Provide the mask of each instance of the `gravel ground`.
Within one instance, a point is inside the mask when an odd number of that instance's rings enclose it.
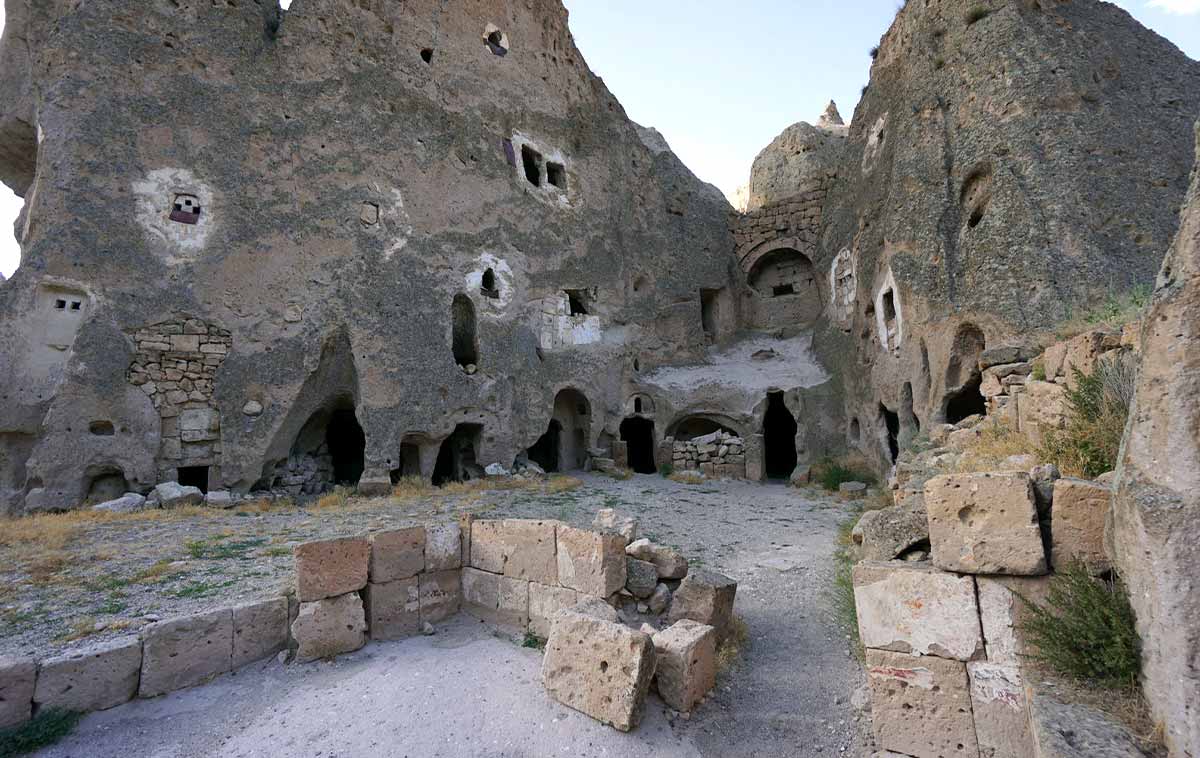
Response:
[[[638,517],[643,535],[678,548],[694,562],[729,574],[739,581],[736,613],[746,622],[750,636],[738,660],[722,675],[715,693],[686,720],[652,701],[635,743],[619,740],[547,701],[536,686],[538,655],[460,631],[421,641],[369,647],[334,664],[286,668],[273,664],[237,673],[206,686],[88,716],[75,737],[45,756],[102,756],[108,743],[116,755],[179,756],[252,756],[287,723],[303,723],[313,756],[351,756],[373,745],[370,755],[542,756],[547,755],[853,756],[871,755],[862,674],[825,607],[836,529],[848,510],[844,503],[816,492],[736,481],[687,485],[648,475],[621,481],[584,474],[580,488],[559,493],[546,489],[478,492],[401,501],[353,501],[345,508],[285,508],[197,514],[149,521],[131,520],[85,526],[63,550],[73,558],[62,571],[36,583],[29,579],[32,545],[0,547],[10,590],[1,600],[4,614],[36,612],[42,622],[4,627],[0,653],[73,646],[61,634],[79,616],[118,626],[274,593],[291,581],[290,545],[316,537],[351,534],[471,511],[486,517],[551,517],[586,526],[600,507],[614,507]],[[497,703],[449,719],[429,719],[430,706],[366,710],[353,716],[327,702],[344,675],[366,688],[372,677],[390,678],[399,666],[427,672],[432,651],[470,646],[472,667],[460,675],[482,677],[471,692],[496,692]],[[486,745],[468,736],[470,723],[508,722],[501,709],[528,710],[520,729],[499,729],[507,743]],[[115,592],[127,607],[119,614],[100,615],[92,612]],[[145,581],[129,581],[164,560],[172,571]],[[442,753],[408,749],[439,738],[455,748]],[[391,735],[405,735],[405,750],[379,750]],[[382,685],[377,694],[389,703],[405,694]],[[162,720],[180,723],[163,743]],[[370,697],[337,695],[347,708]],[[368,715],[373,743],[351,735],[366,729]],[[211,594],[189,595],[188,587],[214,588]],[[86,637],[85,642],[116,632],[106,629]],[[115,589],[96,589],[99,576]],[[448,697],[448,708],[470,700]]]

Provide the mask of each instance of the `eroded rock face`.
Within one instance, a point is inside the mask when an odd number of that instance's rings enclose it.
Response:
[[[836,175],[849,129],[844,124],[835,104],[831,102],[815,126],[803,121],[789,127],[757,156],[752,167],[746,211],[754,211],[792,197],[804,188],[821,182],[829,175]]]
[[[1106,538],[1117,569],[1129,588],[1143,643],[1143,668],[1146,695],[1156,718],[1166,725],[1166,738],[1173,756],[1200,755],[1200,585],[1196,580],[1196,568],[1200,563],[1200,394],[1200,176],[1197,172],[1181,217],[1180,231],[1162,267],[1152,305],[1144,319],[1139,385],[1131,412]]]

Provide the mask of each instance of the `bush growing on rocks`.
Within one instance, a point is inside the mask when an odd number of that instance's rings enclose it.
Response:
[[[1123,351],[1109,360],[1100,361],[1090,374],[1075,370],[1075,388],[1067,390],[1068,416],[1066,427],[1061,430],[1047,430],[1041,452],[1042,458],[1055,462],[1065,475],[1094,478],[1115,468],[1136,381],[1136,360],[1132,354]]]

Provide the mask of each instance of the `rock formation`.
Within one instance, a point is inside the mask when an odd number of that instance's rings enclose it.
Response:
[[[788,128],[757,156],[752,167],[746,211],[754,211],[790,198],[804,191],[810,184],[824,180],[825,176],[836,172],[848,131],[835,104],[831,101],[815,126],[803,121]]]
[[[1108,550],[1128,587],[1142,639],[1145,693],[1157,720],[1163,724],[1172,756],[1200,755],[1200,580],[1196,577],[1200,559],[1200,385],[1200,167],[1194,172],[1178,235],[1158,275],[1154,300],[1144,320],[1139,382],[1125,437],[1119,480],[1107,530]],[[1200,123],[1195,133],[1200,147]]]

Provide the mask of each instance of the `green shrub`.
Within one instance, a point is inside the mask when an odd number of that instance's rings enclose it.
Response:
[[[862,662],[865,656],[859,633],[853,583],[853,569],[855,562],[852,552],[851,532],[864,512],[860,505],[839,525],[836,548],[834,554],[834,569],[831,583],[826,592],[826,601],[835,622],[843,631],[849,640],[852,653]]]
[[[526,631],[521,646],[525,648],[540,650],[544,650],[547,641],[531,632]]]
[[[814,466],[812,472],[812,479],[828,491],[837,491],[842,483],[855,481],[873,485],[877,480],[873,473],[861,466],[849,464],[831,459],[827,459]]]
[[[82,717],[83,714],[55,709],[46,709],[41,711],[29,722],[21,726],[6,730],[0,730],[0,758],[9,758],[26,754],[56,743],[71,732]]]
[[[674,472],[674,468],[672,464],[668,463],[664,463],[660,465],[659,470],[660,475],[664,478],[669,478]]]
[[[1135,625],[1135,617],[1124,588],[1120,581],[1093,578],[1083,566],[1076,564],[1053,576],[1045,605],[1039,605],[1021,597],[1028,610],[1028,618],[1018,626],[1037,653],[1030,656],[1062,675],[1111,688],[1128,688],[1136,685],[1140,666],[1140,645]]]
[[[1031,378],[1036,381],[1046,381],[1047,377],[1044,361],[1040,359],[1035,360],[1032,366]]]
[[[1074,368],[1075,388],[1067,391],[1067,421],[1064,429],[1046,431],[1040,453],[1043,458],[1056,464],[1065,475],[1092,478],[1115,469],[1130,407],[1136,387],[1137,368],[1133,353],[1124,351],[1098,361],[1094,371],[1086,374]]]

